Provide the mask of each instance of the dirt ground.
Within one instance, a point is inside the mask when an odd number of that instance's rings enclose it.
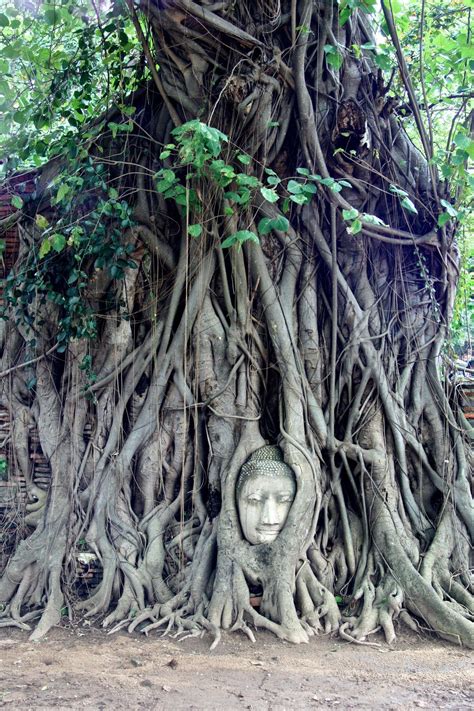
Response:
[[[268,633],[258,631],[255,645],[239,634],[224,635],[221,643],[214,652],[209,651],[210,638],[178,640],[122,632],[112,635],[90,627],[79,626],[74,628],[56,628],[40,643],[30,643],[24,631],[0,628],[0,707],[16,709],[152,709],[173,711],[177,709],[244,709],[280,711],[294,709],[474,709],[474,653],[442,642],[423,639],[412,633],[402,633],[393,650],[384,644],[379,648],[356,646],[331,637],[316,637],[307,645],[294,646],[280,641]]]

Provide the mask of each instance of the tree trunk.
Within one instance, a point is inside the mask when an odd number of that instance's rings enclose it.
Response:
[[[441,355],[458,275],[456,244],[450,227],[436,228],[444,187],[403,130],[369,50],[359,48],[372,39],[367,15],[356,9],[341,27],[336,4],[314,0],[224,3],[149,1],[130,9],[151,75],[152,86],[136,94],[132,133],[104,136],[77,171],[87,182],[66,213],[49,211],[63,231],[79,224],[87,237],[39,260],[40,232],[25,221],[19,258],[6,287],[9,320],[3,326],[2,405],[9,410],[14,430],[9,459],[10,474],[25,476],[29,497],[22,537],[0,579],[0,625],[26,626],[39,616],[32,637],[39,638],[68,610],[101,617],[104,627],[211,632],[217,644],[223,629],[241,629],[253,640],[252,625],[269,629],[283,639],[301,643],[322,629],[358,643],[381,627],[389,644],[395,640],[394,620],[428,627],[444,638],[474,648],[473,602],[469,558],[474,523],[464,422],[452,403]],[[242,464],[265,443],[278,444],[295,477],[297,492],[283,529],[274,542],[251,545],[243,536],[236,504],[236,487]],[[28,471],[28,443],[36,427],[52,480],[46,495]],[[77,572],[81,551],[100,563],[99,583],[85,596]],[[119,214],[127,201],[134,213],[129,225]],[[34,208],[48,212],[46,193]],[[104,203],[115,205],[116,213],[104,212]],[[33,353],[37,360],[18,369]]]

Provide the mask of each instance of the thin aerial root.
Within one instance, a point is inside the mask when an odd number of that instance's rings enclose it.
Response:
[[[340,626],[339,631],[339,635],[346,641],[359,645],[365,646],[369,646],[379,648],[382,646],[380,643],[366,641],[364,640],[360,640],[352,636],[347,632],[346,633],[346,628],[351,626],[351,622],[345,622]],[[378,627],[372,631],[367,634],[373,634],[377,632],[381,627]]]

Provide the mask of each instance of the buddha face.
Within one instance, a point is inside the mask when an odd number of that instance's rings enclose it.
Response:
[[[247,541],[253,545],[265,543],[272,543],[284,526],[296,492],[296,485],[293,475],[270,475],[263,472],[255,472],[245,480],[237,494],[237,504],[240,521],[243,533]]]

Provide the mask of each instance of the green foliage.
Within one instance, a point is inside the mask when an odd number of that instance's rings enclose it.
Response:
[[[15,294],[17,317],[27,319],[33,292],[60,304],[65,339],[94,333],[94,316],[87,311],[87,262],[92,259],[95,269],[108,270],[112,278],[121,279],[127,266],[131,267],[130,245],[123,244],[123,226],[131,222],[129,209],[96,164],[88,164],[90,148],[104,131],[119,142],[134,130],[133,108],[127,99],[147,75],[141,52],[124,0],[105,5],[87,0],[46,0],[31,12],[12,0],[4,0],[0,13],[0,154],[7,157],[0,168],[3,173],[42,163],[56,155],[67,156],[69,163],[57,180],[52,203],[62,218],[52,226],[44,214],[35,215],[36,226],[42,235],[38,251],[20,276],[25,285],[7,284],[7,296]],[[220,204],[226,234],[222,246],[236,246],[274,231],[288,232],[288,217],[262,218],[256,230],[236,228],[253,224],[253,212],[264,200],[286,215],[311,201],[319,189],[339,192],[353,186],[347,181],[311,174],[306,168],[298,168],[296,176],[283,179],[266,166],[255,166],[250,156],[230,145],[226,134],[196,119],[174,129],[171,143],[164,146],[159,157],[164,166],[156,173],[156,189],[185,216],[189,237],[203,239],[208,204]],[[421,111],[429,116],[433,137],[433,162],[445,182],[437,222],[440,229],[450,229],[463,223],[468,230],[473,181],[468,167],[474,156],[474,145],[468,124],[470,93],[469,79],[474,65],[474,56],[470,40],[471,4],[460,0],[406,3],[390,1]],[[332,37],[324,47],[325,63],[335,71],[341,70],[348,51],[358,60],[365,57],[388,75],[397,66],[393,45],[385,26],[374,41],[345,48]],[[369,22],[377,10],[376,0],[339,0],[339,24],[344,26],[354,12],[364,12]],[[377,216],[344,211],[343,216],[352,235],[361,231],[363,224],[377,223]],[[93,209],[77,218],[81,200],[76,197],[89,190],[96,196]],[[405,192],[393,186],[402,208],[413,215],[419,209]],[[401,109],[406,129],[420,146],[412,114],[405,104]],[[403,100],[405,89],[397,74],[392,89]],[[15,209],[28,211],[19,195],[11,197]],[[65,283],[49,272],[59,269]],[[310,29],[299,26],[296,31],[306,33]],[[463,264],[470,263],[465,250]]]
[[[349,209],[344,209],[342,212],[342,216],[344,220],[348,223],[348,232],[354,235],[359,233],[362,229],[362,223],[359,211],[354,208]]]
[[[441,0],[410,3],[410,8],[396,0],[392,0],[391,5],[402,47],[409,70],[418,105],[432,143],[432,163],[443,181],[440,192],[445,198],[440,199],[441,212],[437,216],[438,228],[455,229],[464,236],[460,239],[461,255],[461,275],[451,332],[453,346],[458,349],[466,346],[472,336],[473,302],[472,259],[472,219],[470,215],[472,208],[474,180],[472,176],[472,161],[474,157],[474,144],[471,124],[472,108],[472,71],[474,67],[474,50],[472,46],[472,0]],[[421,146],[412,111],[407,109],[404,119],[404,126],[414,141]],[[400,95],[404,96],[404,88],[399,77],[393,89]],[[410,209],[405,198],[402,202],[404,209]]]
[[[121,2],[113,2],[107,11],[101,11],[100,24],[95,13],[99,5],[89,0],[66,0],[37,3],[33,10],[25,9],[13,0],[4,0],[0,17],[0,155],[7,157],[0,167],[0,176],[21,166],[39,166],[54,155],[76,152],[80,142],[86,145],[105,128],[97,119],[112,105],[127,112],[126,98],[143,78],[143,68],[134,29]],[[108,125],[112,133],[125,130],[119,121]]]
[[[222,148],[222,144],[228,141],[227,136],[217,129],[196,119],[187,122],[173,130],[172,135],[177,139],[179,159],[182,165],[192,164],[199,175],[205,164],[212,158],[216,158],[221,154]]]
[[[222,248],[227,248],[236,245],[241,246],[244,242],[248,241],[252,241],[258,244],[259,242],[258,236],[253,232],[248,230],[241,230],[231,235],[222,242]]]
[[[223,214],[228,217],[238,214],[245,218],[245,211],[258,194],[269,204],[280,204],[281,211],[287,212],[291,202],[301,206],[309,203],[317,192],[319,184],[336,193],[353,186],[347,181],[321,177],[304,168],[297,168],[298,176],[283,181],[272,169],[264,168],[266,185],[261,179],[250,173],[252,161],[249,155],[232,151],[228,145],[228,137],[216,128],[207,125],[196,119],[176,128],[171,132],[175,142],[166,145],[160,155],[161,160],[167,160],[167,167],[162,167],[155,175],[156,190],[167,200],[172,200],[182,211],[191,213],[193,220],[203,215],[206,209],[206,191],[218,192],[222,205]],[[274,230],[287,233],[290,221],[282,214],[275,218],[261,218],[258,227],[258,235],[265,235]],[[260,242],[257,233],[244,228],[231,234],[221,242],[221,248],[240,247],[246,241]],[[202,235],[202,223],[197,221],[187,227],[188,235],[197,238]],[[234,166],[236,162],[248,167],[249,172],[242,172]],[[225,149],[228,160],[235,162],[228,162],[221,157]],[[278,190],[283,187],[285,194]]]
[[[64,352],[69,341],[74,338],[95,338],[97,334],[96,313],[88,297],[90,266],[96,271],[106,271],[111,279],[123,279],[126,268],[136,268],[136,264],[131,255],[135,248],[133,244],[124,240],[124,234],[133,224],[131,207],[125,200],[121,200],[116,189],[107,185],[105,166],[89,157],[84,161],[68,165],[69,172],[58,177],[52,202],[57,208],[58,219],[52,225],[44,215],[38,214],[35,221],[37,229],[42,233],[38,252],[31,251],[19,274],[10,273],[5,282],[3,318],[12,308],[17,322],[22,323],[27,330],[32,326],[31,308],[33,304],[51,302],[57,305],[59,312],[57,339],[59,353]],[[31,342],[34,346],[33,332]]]
[[[14,197],[13,195],[11,202],[12,206],[18,209],[22,209],[24,203],[23,202],[22,198],[19,196],[15,195]]]
[[[408,196],[408,193],[404,190],[394,185],[390,185],[389,189],[391,193],[392,193],[400,197],[400,205],[405,209],[410,212],[414,214],[419,214],[414,204]]]
[[[325,44],[324,49],[327,64],[336,70],[340,69],[343,63],[344,59],[342,54],[334,45]]]
[[[161,159],[166,160],[173,167],[163,167],[155,175],[156,189],[164,198],[173,200],[178,207],[191,211],[196,216],[202,215],[205,210],[205,200],[202,196],[206,189],[216,190],[220,192],[224,215],[233,216],[236,210],[243,215],[257,191],[266,202],[277,203],[281,198],[276,189],[281,181],[274,171],[265,169],[267,185],[254,175],[240,171],[231,163],[225,161],[221,156],[225,147],[228,155],[232,156],[232,151],[227,150],[228,137],[220,131],[197,120],[192,120],[173,130],[172,135],[176,142],[166,145],[160,155]],[[239,230],[226,237],[221,244],[222,248],[234,246],[240,247],[246,241],[259,242],[257,234],[250,230]],[[288,219],[281,216],[275,219],[263,218],[259,224],[259,235],[267,234],[272,230],[287,231],[289,227]],[[188,235],[197,238],[202,235],[202,226],[199,221],[188,226]],[[251,156],[238,152],[234,157],[235,161],[245,166],[251,166]]]
[[[283,216],[279,216],[279,217],[271,219],[272,218],[262,218],[258,225],[258,231],[260,235],[264,235],[269,233],[273,230],[275,230],[283,232],[287,232],[289,229],[289,222],[287,218]]]
[[[197,224],[190,225],[188,228],[188,234],[193,237],[198,238],[202,233],[202,228],[201,224],[197,223]]]
[[[374,13],[377,7],[377,0],[339,0],[339,25],[344,25],[353,13],[354,11],[358,9],[367,14]]]
[[[472,223],[469,229],[464,230],[461,234],[460,240],[461,252],[461,269],[456,302],[452,321],[450,325],[451,344],[455,350],[461,354],[466,351],[473,348],[474,326],[474,241],[472,238]]]

